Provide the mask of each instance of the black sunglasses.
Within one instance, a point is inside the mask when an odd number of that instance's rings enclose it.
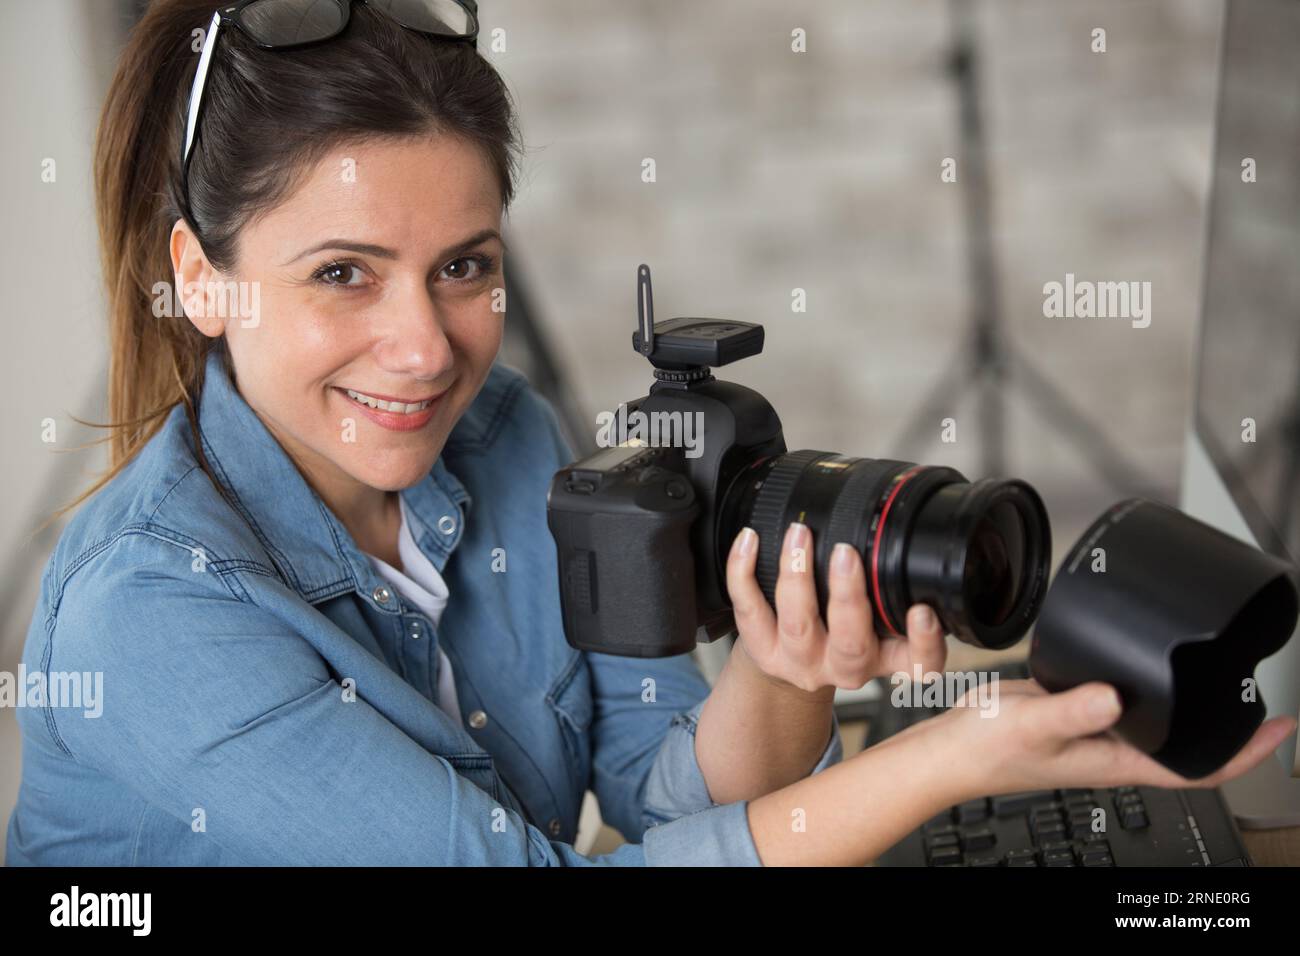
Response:
[[[469,41],[475,45],[479,28],[476,0],[241,0],[214,12],[204,43],[189,99],[181,165],[181,181],[188,212],[188,169],[208,72],[220,26],[234,26],[265,50],[286,50],[327,40],[342,34],[349,21],[352,2],[362,2],[383,12],[402,26],[421,33],[448,39]]]

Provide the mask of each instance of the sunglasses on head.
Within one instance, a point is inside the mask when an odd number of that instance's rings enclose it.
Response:
[[[384,13],[403,27],[428,35],[475,43],[479,28],[476,0],[241,0],[214,12],[201,53],[189,99],[181,165],[181,181],[188,212],[187,174],[207,76],[218,33],[223,26],[237,28],[260,47],[269,50],[285,50],[325,41],[341,34],[349,22],[352,2],[361,2]]]

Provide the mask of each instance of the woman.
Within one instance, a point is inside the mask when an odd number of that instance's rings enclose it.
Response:
[[[912,608],[906,639],[873,635],[861,563],[850,547],[836,549],[827,621],[820,620],[811,576],[792,560],[809,532],[796,524],[787,535],[775,611],[755,581],[755,535],[739,535],[726,568],[740,636],[712,690],[687,657],[648,661],[577,652],[564,642],[544,499],[551,474],[572,459],[550,409],[516,372],[494,362],[503,333],[501,216],[512,198],[517,135],[505,85],[474,49],[472,3],[334,3],[333,24],[312,20],[331,4],[257,0],[232,17],[213,17],[207,0],[160,0],[134,30],[109,93],[96,150],[98,209],[111,309],[112,468],[64,532],[47,567],[23,662],[52,688],[62,677],[103,675],[100,716],[55,701],[21,711],[25,774],[7,845],[12,864],[862,864],[943,808],[977,795],[1047,787],[1139,783],[1188,785],[1129,747],[1099,735],[1119,714],[1114,690],[1095,684],[1050,697],[1031,682],[1005,683],[997,720],[957,707],[845,762],[831,708],[833,691],[899,670],[943,668],[945,639],[927,607]],[[571,847],[585,790],[629,843],[591,860]],[[1210,786],[1259,762],[1291,727],[1272,721]],[[323,35],[307,46],[268,41],[289,22]],[[183,309],[160,308],[174,287]]]

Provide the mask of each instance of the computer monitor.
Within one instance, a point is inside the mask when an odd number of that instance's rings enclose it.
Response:
[[[1229,0],[1221,45],[1215,154],[1203,272],[1203,298],[1193,415],[1188,429],[1180,503],[1186,512],[1234,536],[1300,564],[1300,0]],[[1300,756],[1294,734],[1258,769],[1222,789],[1241,827],[1253,828],[1300,825]],[[1300,715],[1300,640],[1294,639],[1257,668],[1258,687],[1270,715]]]

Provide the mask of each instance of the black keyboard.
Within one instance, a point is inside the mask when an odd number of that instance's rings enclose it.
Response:
[[[951,807],[905,838],[876,861],[879,866],[1082,866],[1086,867],[1139,866],[1251,866],[1251,861],[1232,817],[1218,790],[1195,789],[1173,790],[1142,786],[1124,788],[1045,790],[981,798]],[[869,718],[867,747],[915,723],[943,712],[937,708],[891,707],[888,684],[883,699]],[[1001,667],[1000,679],[1023,679],[1029,675],[1024,662]],[[1093,823],[1101,816],[1105,828],[1099,831]]]

